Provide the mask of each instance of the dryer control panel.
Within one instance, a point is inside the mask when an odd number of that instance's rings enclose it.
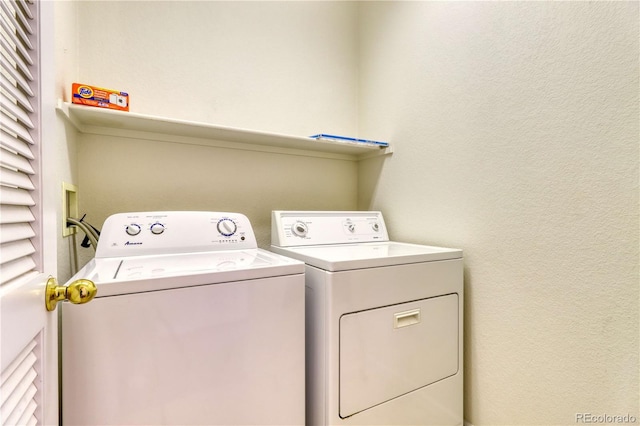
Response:
[[[203,252],[229,250],[256,249],[257,244],[253,230],[249,220],[246,216],[238,213],[195,211],[162,211],[160,212],[144,212],[120,213],[108,217],[103,226],[96,252],[96,258],[168,254]]]
[[[313,245],[374,242],[389,241],[389,238],[381,212],[377,211],[272,211],[272,223],[271,242],[273,246],[286,247]]]

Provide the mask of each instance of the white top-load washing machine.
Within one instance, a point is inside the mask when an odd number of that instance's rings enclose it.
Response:
[[[163,424],[232,425],[304,425],[304,263],[258,248],[250,222],[243,214],[217,212],[142,212],[117,214],[108,218],[103,226],[95,257],[71,279],[85,278],[94,281],[98,290],[95,299],[86,305],[62,304],[62,425],[159,425]]]
[[[387,230],[381,212],[341,212],[273,211],[272,216],[272,251],[306,262],[307,425],[463,425],[463,262],[461,250],[389,241]]]

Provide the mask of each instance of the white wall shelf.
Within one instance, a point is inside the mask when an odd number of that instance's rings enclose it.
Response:
[[[57,110],[81,133],[154,140],[246,150],[349,160],[356,161],[375,156],[392,154],[392,146],[380,147],[373,145],[337,142],[325,140],[316,140],[312,138],[243,129],[162,117],[90,107],[59,101]]]

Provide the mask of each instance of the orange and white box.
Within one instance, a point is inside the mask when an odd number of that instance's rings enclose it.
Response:
[[[129,111],[129,97],[128,93],[114,90],[97,87],[84,84],[74,83],[72,85],[72,103],[117,110],[122,111]]]

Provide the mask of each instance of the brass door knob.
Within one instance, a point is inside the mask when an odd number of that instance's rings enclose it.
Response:
[[[67,300],[74,304],[83,304],[92,300],[97,293],[97,287],[92,281],[85,279],[80,279],[73,282],[67,286],[59,286],[56,279],[51,276],[47,281],[45,293],[45,303],[47,311],[54,311],[59,301]]]

